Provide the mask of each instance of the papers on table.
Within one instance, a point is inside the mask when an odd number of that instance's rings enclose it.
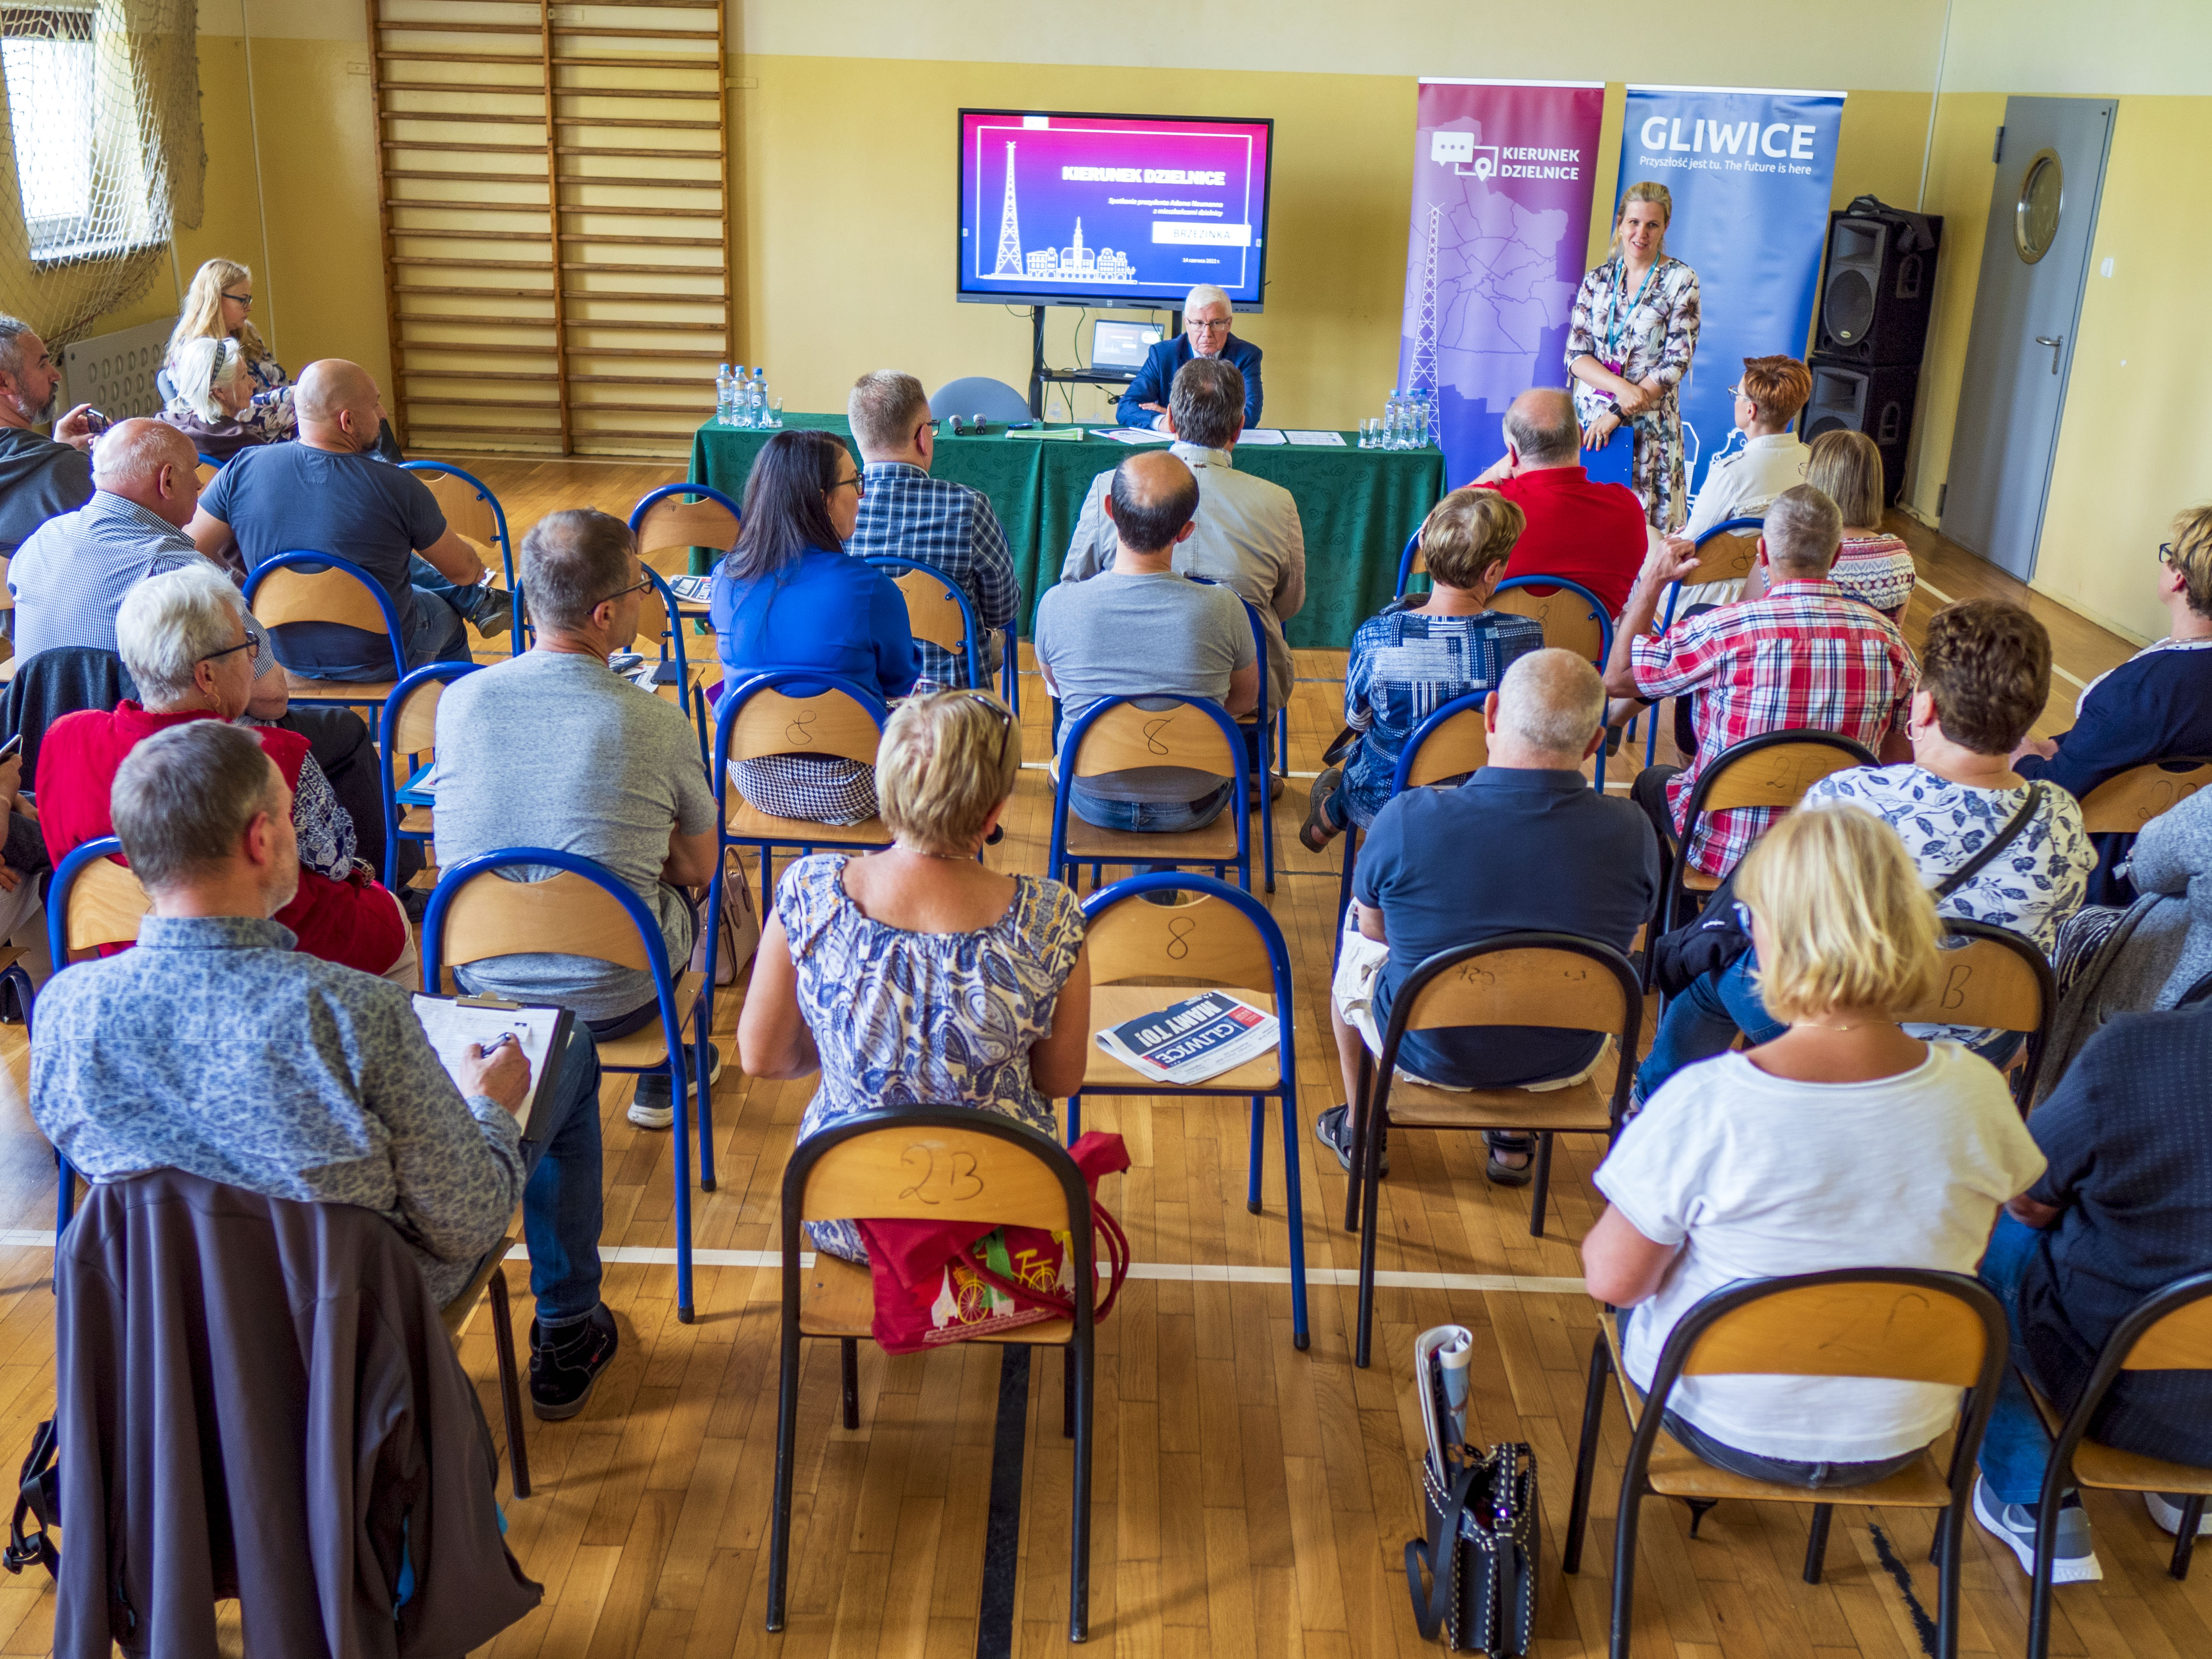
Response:
[[[1172,434],[1165,432],[1116,427],[1109,428],[1091,428],[1091,435],[1115,441],[1133,446],[1154,443],[1164,444],[1173,442]]]
[[[1008,439],[1041,441],[1078,441],[1085,435],[1082,428],[1071,426],[1051,428],[1036,427],[1026,428],[1009,428],[1005,434]]]
[[[526,1136],[534,1098],[544,1079],[560,1011],[553,1007],[483,1006],[448,998],[418,994],[413,996],[414,1009],[438,1057],[459,1086],[462,1086],[460,1066],[471,1043],[489,1049],[503,1034],[513,1033],[530,1066],[531,1084],[523,1103],[514,1114],[519,1127]]]
[[[1239,445],[1280,446],[1286,441],[1281,428],[1246,428],[1238,439]]]
[[[1285,432],[1285,436],[1291,445],[1304,447],[1346,447],[1344,436],[1340,432],[1331,430],[1304,430],[1292,429]]]

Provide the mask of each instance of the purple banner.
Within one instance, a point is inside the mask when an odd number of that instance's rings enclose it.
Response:
[[[1436,391],[1448,482],[1455,486],[1477,475],[1502,453],[1500,422],[1511,398],[1534,386],[1565,386],[1564,356],[1572,301],[1584,272],[1604,91],[1602,83],[1523,83],[1423,80],[1419,88],[1416,155],[1398,385],[1410,391]]]

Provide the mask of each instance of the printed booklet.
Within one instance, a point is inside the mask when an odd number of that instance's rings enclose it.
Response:
[[[1210,992],[1177,1002],[1162,1011],[1129,1020],[1097,1034],[1100,1047],[1143,1077],[1173,1085],[1193,1085],[1226,1072],[1277,1046],[1278,1019],[1222,992]]]

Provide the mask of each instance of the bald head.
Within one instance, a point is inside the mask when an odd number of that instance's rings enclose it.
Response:
[[[131,418],[118,422],[96,441],[93,459],[94,481],[98,490],[130,501],[181,528],[192,517],[198,495],[197,453],[191,441],[178,429],[154,418]]]
[[[1564,649],[1545,648],[1518,658],[1507,671],[1495,695],[1489,759],[1492,765],[1539,769],[1574,769],[1589,753],[1602,721],[1607,700],[1601,678],[1589,661]]]
[[[1517,453],[1523,469],[1558,467],[1574,464],[1579,453],[1580,434],[1571,395],[1562,388],[1541,387],[1524,392],[1514,399],[1503,420],[1505,440]]]
[[[1199,486],[1194,473],[1182,459],[1164,449],[1130,454],[1115,470],[1107,505],[1109,515],[1115,524],[1121,551],[1140,556],[1165,554],[1187,536],[1199,502]]]
[[[302,440],[315,447],[359,451],[375,443],[381,403],[375,380],[357,364],[341,359],[321,359],[309,364],[299,379],[293,396]]]

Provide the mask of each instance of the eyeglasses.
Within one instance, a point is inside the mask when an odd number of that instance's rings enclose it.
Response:
[[[239,644],[206,655],[197,660],[201,663],[210,663],[240,651],[248,652],[250,661],[258,660],[260,650],[260,639],[250,634]]]
[[[981,693],[969,693],[969,700],[988,711],[1002,724],[1002,738],[994,769],[1002,769],[1010,745],[1012,733],[1014,728],[1014,718],[1009,710],[994,697]]]
[[[860,474],[855,473],[853,477],[838,480],[825,490],[825,495],[837,489],[850,486],[855,490],[856,499],[865,496],[865,484]]]
[[[252,294],[241,295],[234,294],[225,291],[221,294],[222,298],[240,304],[249,310],[254,302],[254,297]]]
[[[2161,566],[2170,566],[2172,562],[2173,549],[2171,542],[2160,544],[2158,550],[2158,558]]]
[[[631,594],[647,590],[653,586],[652,574],[647,573],[636,582],[607,595],[594,604],[594,610],[598,605],[617,601]]]
[[[1196,330],[1208,331],[1230,330],[1231,319],[1210,320],[1190,319],[1187,320],[1187,327]]]

